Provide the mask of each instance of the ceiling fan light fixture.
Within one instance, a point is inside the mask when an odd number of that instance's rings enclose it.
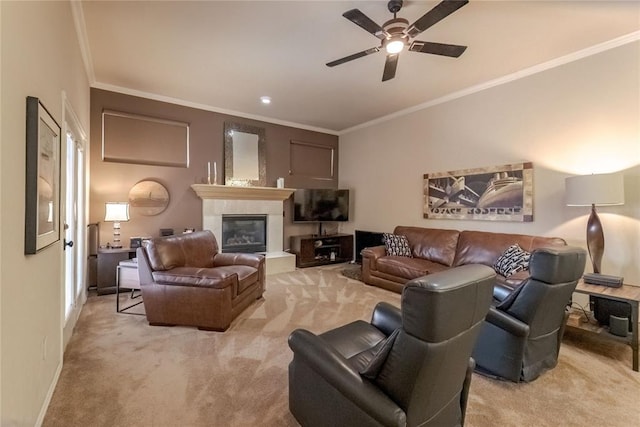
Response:
[[[395,54],[401,52],[403,49],[405,45],[404,41],[401,39],[391,39],[385,46],[387,53],[391,54]]]

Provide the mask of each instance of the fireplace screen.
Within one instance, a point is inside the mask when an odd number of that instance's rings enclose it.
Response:
[[[249,253],[262,252],[266,252],[267,218],[265,215],[222,215],[222,252],[244,252]]]

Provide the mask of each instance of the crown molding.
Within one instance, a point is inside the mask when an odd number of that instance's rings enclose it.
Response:
[[[90,85],[96,82],[95,73],[93,67],[93,62],[89,46],[88,36],[86,30],[86,24],[83,11],[82,2],[80,1],[71,1],[70,3],[73,17],[74,25],[79,44],[81,55],[84,65],[86,74]]]
[[[333,135],[339,135],[338,131],[334,130],[310,126],[298,123],[286,121],[258,115],[220,108],[209,105],[188,101],[182,99],[141,91],[119,86],[96,82],[90,86],[97,89],[110,91],[128,95],[140,97],[157,101],[208,111],[274,124]]]
[[[527,77],[539,73],[594,55],[640,40],[640,31],[636,31],[631,33],[569,54],[492,80],[476,85],[412,107],[342,130],[337,134],[340,136],[358,130],[372,126],[394,119],[422,110],[460,98]]]

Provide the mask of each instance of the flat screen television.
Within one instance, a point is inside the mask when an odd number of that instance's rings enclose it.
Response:
[[[296,189],[293,194],[293,222],[324,222],[345,221],[349,220],[349,189]]]

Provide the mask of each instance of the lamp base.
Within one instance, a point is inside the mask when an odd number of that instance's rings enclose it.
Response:
[[[599,218],[596,212],[595,203],[592,207],[592,211],[587,223],[587,234],[586,238],[587,242],[588,250],[593,266],[593,272],[597,274],[601,272],[601,263],[604,251],[604,238],[602,226]]]

